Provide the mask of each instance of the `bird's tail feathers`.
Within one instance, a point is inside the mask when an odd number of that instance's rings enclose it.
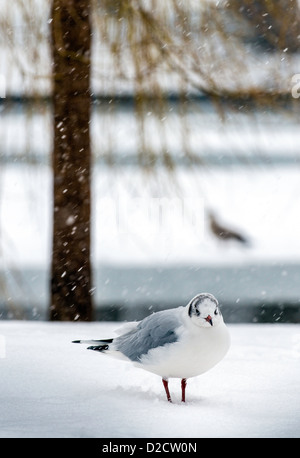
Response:
[[[109,344],[113,342],[113,339],[102,339],[100,340],[76,340],[71,342],[74,343],[78,343],[90,345],[87,349],[89,349],[102,352],[109,349]]]

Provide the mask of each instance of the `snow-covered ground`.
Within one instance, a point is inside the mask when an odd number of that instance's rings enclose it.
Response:
[[[186,405],[180,402],[180,382],[176,379],[171,380],[170,387],[174,402],[170,405],[166,400],[160,378],[123,362],[111,359],[96,352],[87,351],[84,346],[71,344],[72,339],[109,337],[118,324],[112,323],[59,323],[10,321],[0,323],[0,364],[1,368],[0,389],[0,437],[55,437],[146,438],[245,437],[300,437],[300,326],[279,324],[269,325],[229,325],[233,345],[223,361],[209,372],[188,381]]]
[[[162,172],[157,177],[147,178],[140,170],[133,168],[112,170],[105,167],[95,169],[93,181],[93,259],[95,263],[110,263],[120,265],[162,265],[188,263],[203,265],[267,262],[300,262],[299,231],[300,227],[299,206],[299,172],[295,165],[283,168],[254,170],[241,168],[204,170],[179,170],[173,179]],[[49,166],[6,166],[1,174],[1,255],[7,267],[45,267],[50,259],[51,225],[51,192],[52,176]],[[238,243],[229,244],[219,243],[209,230],[206,212],[212,208],[221,222],[249,237],[250,245],[247,249]]]

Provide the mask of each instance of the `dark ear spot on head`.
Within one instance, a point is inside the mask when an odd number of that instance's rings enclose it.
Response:
[[[189,307],[189,311],[188,311],[190,318],[195,312],[198,316],[200,313],[198,309],[197,306],[198,305],[202,302],[202,299],[197,296],[192,300],[192,301]]]

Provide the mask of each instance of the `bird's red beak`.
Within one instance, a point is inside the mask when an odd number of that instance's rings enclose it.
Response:
[[[212,318],[209,314],[205,319],[206,321],[210,323],[211,326],[213,326]]]

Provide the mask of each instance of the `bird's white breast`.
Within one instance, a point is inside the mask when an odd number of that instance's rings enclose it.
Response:
[[[192,324],[192,329],[183,327],[179,331],[179,341],[168,344],[162,347],[158,347],[149,351],[147,355],[143,355],[139,364],[144,369],[166,378],[187,378],[199,375],[207,371],[221,361],[228,351],[230,344],[230,336],[225,324],[222,322],[216,326],[210,327],[199,327]]]

